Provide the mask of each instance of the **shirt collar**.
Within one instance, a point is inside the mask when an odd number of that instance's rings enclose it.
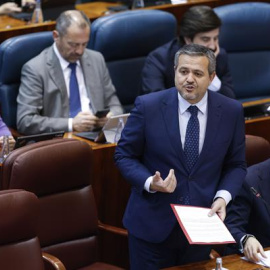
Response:
[[[178,93],[178,98],[179,110],[180,114],[181,114],[185,113],[188,108],[192,105],[196,105],[201,113],[204,114],[206,114],[207,106],[208,95],[208,91],[206,91],[205,95],[203,97],[199,102],[195,104],[191,104],[181,96],[179,92]]]
[[[68,66],[70,63],[63,58],[60,53],[57,47],[55,42],[54,41],[53,48],[53,49],[56,55],[59,60],[62,70],[66,70],[64,69],[68,68]],[[80,61],[78,61],[80,60],[76,61],[76,63],[79,67],[80,65]]]

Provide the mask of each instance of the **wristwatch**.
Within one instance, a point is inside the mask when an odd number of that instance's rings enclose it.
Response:
[[[242,247],[244,248],[247,241],[250,237],[254,237],[255,239],[255,236],[250,234],[246,234],[242,240],[241,243],[242,241]]]

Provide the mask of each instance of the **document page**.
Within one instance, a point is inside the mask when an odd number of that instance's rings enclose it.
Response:
[[[265,253],[267,257],[268,258],[264,258],[261,256],[262,255],[258,253],[258,258],[259,256],[260,260],[259,262],[254,262],[254,263],[264,266],[268,268],[270,268],[270,250],[266,251],[265,252]],[[251,261],[249,260],[245,257],[240,257],[244,260]]]
[[[187,238],[190,244],[214,244],[235,243],[234,239],[223,222],[216,213],[211,218],[208,215],[210,208],[187,206],[171,204],[171,206],[181,227]]]

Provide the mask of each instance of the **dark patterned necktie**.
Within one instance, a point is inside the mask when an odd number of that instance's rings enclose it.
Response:
[[[69,83],[70,89],[69,105],[70,107],[70,117],[75,117],[81,110],[81,104],[80,99],[79,88],[77,79],[76,74],[76,68],[77,64],[75,63],[70,63],[68,67],[71,69],[70,80],[70,85]]]
[[[184,148],[184,152],[186,160],[186,163],[190,172],[197,161],[199,156],[199,122],[197,116],[198,110],[197,106],[191,106],[187,109],[191,114],[190,118],[187,125],[185,141]]]

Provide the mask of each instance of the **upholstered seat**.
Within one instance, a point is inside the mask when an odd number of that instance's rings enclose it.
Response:
[[[29,60],[37,55],[44,49],[50,46],[53,42],[52,32],[40,32],[38,33],[34,33],[13,37],[7,40],[0,45],[0,96],[1,114],[4,121],[9,128],[16,130],[17,107],[17,103],[16,101],[20,84],[22,66]]]
[[[116,88],[117,94],[127,113],[133,106],[135,98],[141,93],[141,73],[146,56],[153,50],[171,40],[176,36],[177,24],[176,18],[172,14],[158,10],[134,10],[117,13],[109,16],[101,17],[94,21],[91,27],[91,32],[89,48],[99,51],[103,54],[106,62],[113,82]]]
[[[269,158],[270,158],[270,144],[267,140],[262,137],[251,135],[246,135],[246,156],[247,166],[250,166],[264,161]]]
[[[98,237],[98,222],[96,206],[92,188],[90,184],[93,177],[92,162],[93,156],[92,150],[88,144],[84,142],[72,139],[55,139],[36,143],[14,150],[6,159],[3,164],[2,171],[2,181],[1,185],[3,189],[21,188],[35,193],[39,199],[40,203],[40,216],[37,230],[41,245],[43,251],[47,252],[56,256],[62,261],[68,270],[79,269],[104,269],[102,270],[110,269],[115,270],[120,268],[99,262]]]
[[[238,3],[216,7],[214,10],[221,19],[222,21],[222,25],[219,37],[220,45],[227,50],[229,63],[233,81],[235,92],[237,99],[244,101],[256,100],[270,97],[270,37],[269,33],[270,17],[270,3],[252,2],[246,2],[244,3]]]
[[[33,193],[22,190],[7,190],[3,191],[0,191],[0,214],[1,218],[0,223],[0,268],[4,270],[45,270],[45,261],[50,263],[53,269],[65,270],[65,268],[61,262],[56,258],[54,258],[50,255],[43,254],[44,260],[43,259],[39,240],[36,234],[39,214],[39,202],[37,197]]]

